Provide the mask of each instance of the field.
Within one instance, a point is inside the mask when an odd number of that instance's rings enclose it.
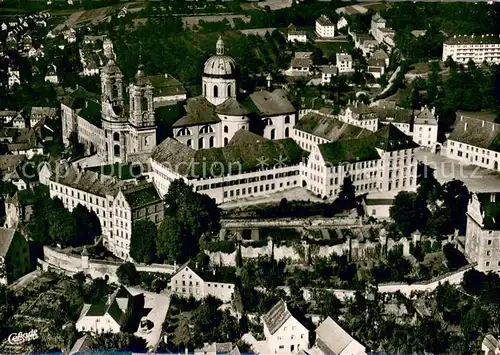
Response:
[[[352,45],[348,42],[317,42],[316,44],[318,48],[322,50],[325,57],[329,58],[333,56],[337,53],[350,52],[348,51],[352,50]]]

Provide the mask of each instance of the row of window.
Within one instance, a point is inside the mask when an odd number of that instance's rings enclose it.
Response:
[[[271,184],[261,185],[253,187],[253,192],[251,187],[245,188],[239,189],[227,191],[224,191],[224,198],[238,196],[252,195],[250,194],[255,193],[267,191],[271,191],[275,189],[275,184],[273,183]],[[285,182],[287,187],[288,187],[292,185],[296,186],[298,181],[294,180],[292,184],[290,181]],[[278,188],[283,188],[284,183],[280,183]]]
[[[208,190],[213,189],[238,185],[241,185],[249,183],[253,183],[261,181],[267,181],[280,178],[294,176],[299,175],[299,170],[288,171],[288,172],[272,174],[264,175],[236,180],[233,180],[216,183],[200,185],[196,187],[196,191]]]

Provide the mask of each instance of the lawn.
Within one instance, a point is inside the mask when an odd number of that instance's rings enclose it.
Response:
[[[318,42],[320,43],[316,43],[317,47],[321,49],[322,50],[325,57],[328,58],[334,57],[336,53],[345,53],[350,52],[353,48],[351,43],[349,42]]]

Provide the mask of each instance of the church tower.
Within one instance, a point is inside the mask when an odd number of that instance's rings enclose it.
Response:
[[[154,113],[153,96],[153,87],[148,79],[144,74],[142,64],[140,64],[134,81],[129,87],[130,110],[129,121],[130,132],[128,148],[128,154],[137,154],[150,152],[156,144],[156,129]]]

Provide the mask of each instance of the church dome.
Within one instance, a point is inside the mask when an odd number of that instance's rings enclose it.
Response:
[[[111,75],[117,74],[121,74],[121,70],[113,59],[110,59],[104,67],[103,70],[104,73]]]
[[[236,63],[233,58],[224,54],[224,45],[223,41],[220,36],[216,45],[216,55],[211,56],[205,63],[204,68],[204,75],[208,76],[217,77],[230,77],[235,75],[236,71]]]

